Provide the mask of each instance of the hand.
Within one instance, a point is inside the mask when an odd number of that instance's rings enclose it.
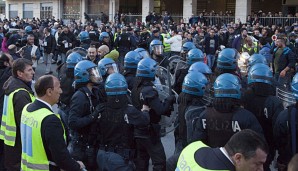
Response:
[[[144,104],[141,110],[142,111],[149,111],[150,110],[149,106],[145,105]]]
[[[69,43],[69,47],[72,47],[72,43]]]
[[[285,77],[287,72],[288,71],[282,70],[280,73],[280,77]]]
[[[94,110],[92,114],[91,115],[92,118],[95,119],[100,118],[100,113],[102,113],[103,112],[105,107],[104,103],[101,103],[97,105]]]
[[[80,169],[85,169],[86,168],[82,161],[78,161],[76,162],[80,165]]]
[[[176,99],[177,98],[173,95],[172,95],[168,97],[167,96],[166,101],[168,101],[171,105],[175,103]]]

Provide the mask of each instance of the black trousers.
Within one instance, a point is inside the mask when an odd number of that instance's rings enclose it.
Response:
[[[153,167],[153,171],[165,171],[166,169],[166,157],[165,153],[164,148],[160,139],[160,138],[153,143],[151,139],[149,138],[138,138],[136,139],[137,151],[137,158],[135,163],[136,165],[136,170],[139,171],[148,171],[149,164],[149,160],[151,157]]]

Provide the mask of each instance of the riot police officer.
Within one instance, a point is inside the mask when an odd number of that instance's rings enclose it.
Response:
[[[135,135],[137,146],[137,151],[136,170],[148,170],[149,158],[151,158],[153,166],[153,171],[161,170],[165,170],[166,158],[163,146],[161,142],[160,135],[160,130],[161,126],[159,124],[162,115],[171,115],[171,108],[174,101],[175,97],[171,96],[167,98],[164,102],[161,102],[159,98],[158,93],[154,86],[153,82],[155,79],[155,75],[157,64],[157,62],[150,58],[143,58],[138,64],[136,78],[137,76],[132,92],[132,98],[133,104],[137,109],[141,109],[143,104],[148,105],[150,108],[149,115],[150,113],[150,124],[142,127],[138,126],[135,130]]]
[[[244,129],[251,129],[261,134],[263,134],[262,128],[256,118],[252,113],[247,110],[240,107],[241,90],[241,86],[239,78],[234,75],[227,73],[221,75],[215,80],[214,85],[214,99],[212,103],[213,107],[208,107],[202,112],[198,118],[193,120],[192,123],[194,124],[193,133],[189,134],[193,136],[188,138],[189,143],[198,140],[202,141],[208,145],[212,147],[219,147],[224,145],[229,139],[232,135]]]
[[[58,67],[58,78],[59,78],[62,91],[61,96],[60,94],[59,109],[58,113],[61,115],[62,120],[67,124],[66,125],[67,127],[68,119],[68,115],[71,98],[75,91],[72,85],[74,81],[74,68],[76,64],[82,60],[82,56],[78,53],[76,52],[72,52],[72,53],[68,55],[66,62],[62,65]]]
[[[78,35],[80,42],[80,47],[81,47],[87,50],[90,46],[91,41],[89,35],[90,34],[86,31],[82,31],[81,33],[80,31],[79,37]]]
[[[98,87],[99,89],[100,102],[105,102],[107,98],[105,90],[104,85],[106,79],[109,75],[114,73],[118,73],[118,69],[117,65],[114,60],[110,59],[112,58],[106,58],[106,57],[102,59],[98,62],[98,70],[103,79],[103,82],[99,83]]]
[[[266,139],[269,146],[269,153],[267,157],[267,160],[264,166],[265,170],[270,170],[269,166],[271,163],[275,155],[275,150],[273,140],[272,142],[273,136],[273,125],[279,113],[283,110],[283,106],[280,100],[275,96],[273,96],[274,92],[273,87],[273,76],[272,72],[268,66],[264,64],[258,63],[251,67],[248,73],[248,81],[249,89],[245,93],[243,97],[244,108],[251,112],[255,115],[262,127],[264,131],[264,135]]]
[[[187,137],[192,137],[189,135],[187,135],[192,133],[192,120],[205,110],[205,106],[202,98],[205,92],[208,81],[204,74],[194,71],[190,71],[185,77],[183,82],[182,91],[179,95],[178,100],[178,118],[179,122],[178,131],[178,138],[174,155],[167,160],[167,170],[175,170],[177,163],[179,157],[181,152],[188,144]]]
[[[142,58],[142,59],[146,57],[150,57],[150,56],[147,50],[143,48],[137,48],[133,51],[140,53],[139,54]]]
[[[237,64],[237,60],[239,59],[240,55],[237,51],[236,49],[230,48],[224,48],[219,54],[217,60],[217,62],[215,70],[215,75],[218,76],[224,73],[230,73],[236,75],[240,78],[239,72],[238,74],[237,72],[238,67]]]
[[[197,62],[203,62],[204,60],[204,55],[202,51],[198,49],[194,48],[189,51],[186,57],[186,64],[182,65],[177,64],[177,70],[176,70],[174,75],[175,77],[175,81],[173,85],[173,90],[174,88],[175,92],[180,93],[182,88],[182,85],[184,78],[188,72],[189,67],[194,63]]]
[[[181,56],[185,61],[186,59],[186,57],[189,51],[192,49],[196,48],[196,47],[193,42],[185,42],[182,46]]]
[[[116,73],[118,72],[118,68],[116,63],[115,62],[115,61],[110,58],[105,58],[101,59],[98,63],[98,69],[100,73],[103,78],[104,83],[105,81],[108,76],[109,75],[116,72]]]
[[[95,86],[101,81],[101,77],[97,69],[97,66],[92,62],[87,60],[83,60],[76,64],[74,71],[75,79],[75,85],[76,91],[71,99],[70,105],[68,125],[73,132],[73,136],[71,140],[72,149],[70,150],[72,157],[78,160],[82,161],[86,164],[87,170],[96,170],[96,156],[97,148],[96,144],[97,136],[96,130],[97,130],[96,120],[98,119],[99,114],[103,108],[101,104],[98,104],[99,100],[98,94],[97,90]]]
[[[139,54],[139,53],[134,51],[130,51],[125,55],[124,62],[124,71],[123,75],[125,76],[126,81],[128,85],[128,89],[131,91],[133,87],[135,81],[135,77],[137,68],[137,66],[139,62],[142,58]]]
[[[151,56],[160,66],[167,67],[168,65],[168,59],[164,58],[163,52],[164,48],[163,43],[159,40],[153,39],[155,40],[152,40],[149,47],[149,51]]]
[[[254,65],[258,63],[260,63],[268,65],[267,61],[265,57],[266,56],[264,56],[260,54],[254,54],[249,57],[251,58],[248,58],[248,65],[247,63],[248,69],[247,68],[248,72],[250,68]]]
[[[149,115],[149,107],[145,105],[143,106],[142,111],[137,110],[134,106],[130,105],[127,95],[127,90],[128,86],[125,79],[120,73],[114,73],[109,75],[106,81],[105,88],[107,95],[107,101],[104,105],[104,109],[99,120],[100,140],[100,145],[97,157],[97,163],[100,171],[109,170],[123,170],[130,171],[134,170],[133,164],[133,160],[135,157],[135,147],[133,134],[134,126],[147,126],[150,120]]]
[[[105,32],[102,32],[99,37],[99,43],[98,47],[100,47],[102,45],[107,45],[108,46],[110,51],[113,50],[112,43],[110,39],[109,33]]]
[[[277,166],[279,171],[285,171],[287,170],[287,166],[290,160],[297,152],[298,147],[297,142],[297,131],[298,133],[297,127],[298,117],[297,113],[298,105],[297,100],[298,102],[298,74],[295,74],[291,83],[291,88],[293,95],[294,98],[296,102],[295,104],[289,106],[279,114],[276,121],[274,125],[273,133],[274,137],[274,141],[276,144],[279,156],[278,155],[277,162]]]

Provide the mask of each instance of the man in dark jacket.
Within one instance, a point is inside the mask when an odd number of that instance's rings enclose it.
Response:
[[[204,42],[205,43],[205,47],[204,52],[206,53],[207,57],[207,63],[210,68],[212,68],[214,64],[215,60],[215,56],[218,52],[219,44],[219,39],[217,35],[215,35],[215,31],[214,29],[210,29],[208,37],[207,35]]]
[[[51,74],[52,72],[51,70],[52,58],[56,48],[56,41],[54,36],[50,34],[51,30],[50,28],[44,28],[44,32],[45,36],[43,44],[44,50],[44,52],[43,59],[46,66],[46,73],[44,74]]]
[[[279,35],[277,38],[276,42],[275,40],[276,48],[274,49],[272,65],[273,69],[274,75],[275,80],[278,82],[279,86],[282,86],[287,88],[288,90],[292,75],[292,74],[295,68],[296,60],[295,55],[292,50],[288,47],[285,45],[286,41],[283,35]]]
[[[12,68],[12,76],[4,84],[3,88],[5,92],[4,102],[4,106],[1,125],[0,135],[0,139],[4,140],[4,144],[5,166],[9,171],[19,171],[21,162],[21,150],[20,123],[22,111],[25,105],[32,102],[34,99],[33,92],[31,88],[31,83],[34,73],[32,66],[32,62],[27,59],[21,58],[14,61]]]
[[[70,31],[68,27],[66,26],[63,27],[63,32],[59,35],[58,39],[58,43],[61,47],[61,57],[62,63],[65,63],[66,59],[66,52],[71,49],[75,46],[77,40],[76,39],[73,33],[71,32]]]

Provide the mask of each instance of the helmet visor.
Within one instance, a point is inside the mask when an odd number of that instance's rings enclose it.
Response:
[[[88,70],[90,77],[90,81],[93,83],[98,83],[102,82],[102,77],[99,73],[97,68],[95,67],[93,68],[92,68]]]
[[[107,74],[109,75],[115,73],[119,73],[119,71],[116,63],[111,63],[113,64],[107,64],[106,66],[107,70]]]
[[[162,55],[163,53],[163,49],[164,49],[163,45],[155,45],[153,48],[154,54],[157,55]]]

